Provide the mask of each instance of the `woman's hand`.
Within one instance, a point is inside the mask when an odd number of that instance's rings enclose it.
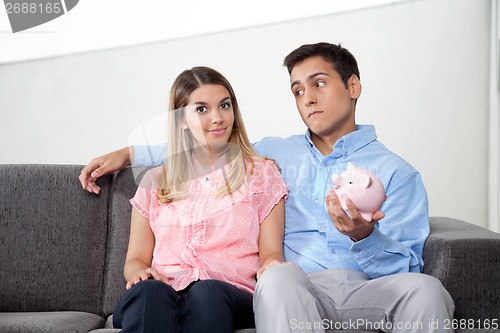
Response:
[[[141,271],[134,277],[128,281],[126,285],[126,289],[128,290],[136,284],[142,281],[147,280],[151,278],[155,280],[161,281],[169,285],[171,284],[170,282],[171,278],[168,278],[163,275],[159,273],[154,269],[151,267]]]
[[[272,259],[260,267],[261,268],[257,271],[256,278],[259,279],[260,277],[265,271],[266,270],[271,267],[283,264],[288,264],[296,266],[296,265],[290,262],[286,262],[275,259]]]

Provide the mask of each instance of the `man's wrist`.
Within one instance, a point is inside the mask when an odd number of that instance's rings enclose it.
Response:
[[[366,234],[356,235],[350,236],[350,238],[353,242],[357,242],[361,241],[366,238],[370,236],[372,234],[373,230],[373,228],[369,231],[370,232]]]
[[[135,155],[135,148],[132,144],[131,146],[125,148],[123,148],[127,150],[128,157],[129,158],[125,160],[128,162],[128,165],[125,166],[129,166],[133,164],[134,163]]]

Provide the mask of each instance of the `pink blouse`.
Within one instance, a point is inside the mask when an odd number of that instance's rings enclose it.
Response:
[[[158,200],[156,189],[146,186],[139,186],[135,195],[130,201],[135,208],[148,219],[156,241],[153,254],[152,267],[165,276],[172,278],[172,287],[177,290],[185,289],[193,280],[214,279],[227,282],[252,293],[255,287],[255,275],[259,267],[258,244],[260,224],[283,197],[286,201],[287,188],[274,162],[270,160],[259,159],[254,162],[253,173],[246,178],[247,192],[243,194],[237,191],[231,196],[216,197],[215,192],[223,179],[221,169],[216,170],[192,181],[188,197],[168,204],[161,204]],[[247,162],[247,169],[251,166]]]

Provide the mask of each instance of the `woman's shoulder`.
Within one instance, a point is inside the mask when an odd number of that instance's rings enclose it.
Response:
[[[287,188],[282,176],[279,168],[273,159],[262,157],[254,159],[253,164],[254,166],[251,174],[248,178],[248,182],[251,193],[266,193],[267,199],[274,195],[280,195],[286,199],[287,193]]]
[[[164,168],[163,166],[159,166],[150,169],[146,171],[140,180],[138,186],[143,188],[146,189],[156,190],[163,187],[164,183],[165,183],[164,178],[165,173],[164,172]]]
[[[249,179],[258,184],[270,182],[275,179],[282,179],[281,175],[280,170],[274,160],[264,157],[258,157],[253,159],[251,164],[247,166],[247,170],[249,173]]]
[[[256,169],[275,169],[273,168],[279,169],[277,166],[276,162],[272,159],[265,157],[261,156],[257,156],[252,158],[251,162],[247,161],[246,162],[247,166],[253,164],[253,168]]]

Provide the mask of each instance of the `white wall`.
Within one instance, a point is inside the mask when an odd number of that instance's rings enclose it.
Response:
[[[500,230],[500,62],[499,53],[500,49],[499,45],[500,27],[498,24],[498,17],[500,17],[500,9],[498,0],[491,0],[491,22],[490,45],[490,85],[489,114],[489,149],[488,158],[489,162],[488,185],[488,205],[489,229],[499,233]]]
[[[105,51],[80,54],[0,66],[1,163],[60,163],[83,164],[93,157],[126,145],[130,133],[135,127],[165,110],[172,81],[181,70],[197,65],[208,65],[218,69],[233,82],[252,141],[268,135],[286,136],[304,131],[289,89],[287,72],[281,65],[284,56],[299,45],[320,41],[340,42],[356,56],[360,65],[363,93],[358,104],[358,123],[375,123],[381,141],[420,170],[429,193],[431,215],[444,215],[463,219],[487,227],[488,173],[488,116],[490,0],[420,0],[375,8],[252,28]]]
[[[48,57],[134,45],[141,43],[153,42],[249,27],[364,8],[375,7],[386,4],[412,0],[314,0],[314,6],[304,6],[302,0],[281,0],[277,1],[259,0],[245,1],[223,0],[190,0],[176,1],[154,0],[141,0],[139,7],[136,0],[87,0],[79,1],[76,8],[53,20],[19,33],[12,34],[8,13],[0,10],[0,64],[15,61],[29,60]],[[16,10],[11,8],[11,12]]]

